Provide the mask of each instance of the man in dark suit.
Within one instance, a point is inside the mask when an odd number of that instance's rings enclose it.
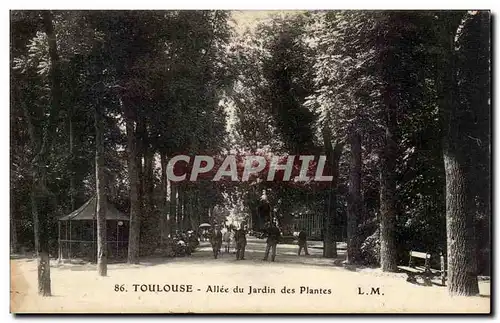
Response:
[[[219,226],[215,224],[215,228],[211,236],[210,241],[212,245],[214,257],[216,260],[222,245],[222,233]]]
[[[247,242],[246,237],[247,232],[246,231],[246,227],[243,225],[241,225],[240,229],[236,231],[235,235],[236,247],[236,260],[244,260],[245,249],[246,247]]]
[[[275,262],[276,252],[276,248],[278,243],[281,239],[281,233],[279,229],[273,221],[266,223],[266,230],[267,235],[266,248],[265,255],[263,260],[266,261],[268,260],[269,253],[272,249],[271,260],[271,261]]]
[[[301,231],[300,232],[298,238],[298,243],[299,247],[298,254],[299,256],[301,252],[303,248],[305,252],[305,255],[309,255],[308,249],[307,246],[307,235],[305,231],[303,230]]]

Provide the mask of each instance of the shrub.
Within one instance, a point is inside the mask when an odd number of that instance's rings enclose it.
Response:
[[[380,245],[379,228],[374,233],[365,239],[361,246],[361,257],[363,260],[363,264],[369,266],[380,266]]]

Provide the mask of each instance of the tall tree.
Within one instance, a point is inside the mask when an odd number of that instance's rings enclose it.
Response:
[[[104,167],[104,132],[102,112],[102,107],[97,104],[95,106],[95,127],[96,137],[95,141],[96,147],[95,163],[96,181],[96,195],[97,199],[96,204],[97,240],[97,269],[100,276],[107,276],[107,229],[106,212],[107,200]]]
[[[361,137],[360,133],[354,130],[349,134],[350,153],[351,163],[350,161],[349,184],[349,188],[347,204],[347,261],[350,263],[356,263],[360,261],[360,239],[358,229],[358,223],[362,221],[361,181],[362,156]]]
[[[451,295],[475,295],[479,293],[477,274],[476,249],[474,226],[474,215],[470,187],[468,179],[471,169],[469,162],[467,147],[468,137],[469,113],[468,108],[475,109],[482,106],[471,107],[461,103],[458,94],[461,89],[460,85],[467,76],[460,68],[460,55],[464,55],[464,49],[462,39],[475,24],[481,23],[481,16],[474,12],[455,12],[438,15],[437,38],[444,51],[440,61],[443,65],[438,76],[438,84],[442,97],[440,105],[444,125],[443,152],[446,180],[446,210],[447,238],[448,290]],[[484,28],[482,32],[489,33],[489,28]],[[487,55],[481,59],[489,59]]]
[[[309,28],[309,33],[312,39],[309,43],[315,52],[315,91],[307,100],[306,105],[317,111],[323,116],[320,120],[325,126],[329,127],[338,140],[349,144],[351,151],[349,160],[345,155],[342,163],[350,164],[349,178],[344,179],[340,171],[340,181],[349,180],[349,190],[347,194],[347,226],[348,260],[352,263],[359,253],[359,248],[362,241],[357,242],[359,228],[358,224],[362,225],[361,216],[361,164],[361,134],[376,138],[381,128],[378,113],[379,106],[378,99],[379,82],[377,72],[373,69],[376,53],[372,48],[370,30],[375,24],[372,16],[368,13],[336,11],[330,12],[320,12],[314,15]],[[343,203],[331,206],[339,211],[339,205],[343,210]]]
[[[380,263],[383,271],[397,271],[397,260],[395,234],[396,214],[396,171],[397,145],[394,137],[395,125],[395,108],[392,103],[388,103],[387,110],[386,128],[384,140],[384,147],[380,154],[381,159],[380,182]],[[392,96],[393,94],[386,94]]]
[[[323,137],[326,153],[326,163],[329,169],[327,172],[329,176],[332,176],[328,193],[327,198],[326,210],[323,221],[323,242],[324,246],[323,251],[323,256],[327,258],[337,258],[337,249],[335,235],[335,227],[337,216],[337,201],[338,189],[339,167],[339,162],[344,146],[344,142],[337,141],[333,147],[331,133],[329,127],[325,126],[323,129]]]
[[[139,262],[139,249],[140,227],[140,203],[138,190],[140,183],[137,161],[136,136],[135,129],[135,124],[132,109],[130,105],[129,99],[125,97],[121,97],[120,100],[123,109],[126,122],[127,145],[128,163],[128,171],[130,202],[130,227],[128,251],[128,263],[135,264]]]
[[[168,198],[167,200],[168,192],[167,165],[167,157],[165,152],[160,151],[160,173],[161,171],[160,180],[160,201],[159,205],[160,213],[160,239],[162,244],[168,236],[168,218],[169,210],[167,209],[168,205]]]
[[[50,84],[50,110],[47,124],[44,128],[42,140],[39,150],[33,161],[34,167],[32,177],[33,175],[32,207],[34,218],[35,228],[35,239],[38,238],[37,249],[38,257],[38,293],[44,296],[51,296],[51,291],[50,262],[49,253],[49,218],[51,214],[46,212],[50,212],[51,209],[49,205],[53,203],[51,194],[48,190],[46,182],[46,167],[48,155],[51,149],[56,130],[56,123],[63,107],[61,104],[62,98],[59,54],[57,48],[57,41],[52,18],[51,11],[43,11],[42,16],[44,29],[47,36],[49,55],[51,66],[49,74]],[[39,211],[43,210],[42,215]],[[39,209],[40,206],[44,207]]]

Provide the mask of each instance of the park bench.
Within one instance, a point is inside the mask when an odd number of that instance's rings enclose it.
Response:
[[[399,269],[407,273],[407,281],[412,283],[416,283],[416,277],[418,276],[422,277],[426,286],[432,286],[431,278],[435,276],[440,276],[442,285],[445,286],[446,274],[443,254],[441,254],[440,259],[440,270],[434,269],[430,267],[431,254],[426,252],[410,251],[409,254],[410,257],[408,266],[398,266],[398,270]],[[424,262],[423,266],[415,264],[417,261]]]

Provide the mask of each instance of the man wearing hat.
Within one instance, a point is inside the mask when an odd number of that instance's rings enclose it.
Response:
[[[276,252],[276,248],[278,243],[281,239],[281,232],[274,221],[269,221],[266,225],[266,230],[267,235],[266,248],[265,255],[263,260],[266,261],[268,260],[269,252],[272,251],[271,257],[271,261],[275,262]]]
[[[239,230],[237,230],[235,234],[236,248],[236,260],[244,260],[245,249],[246,247],[247,242],[246,237],[246,225],[242,224]]]
[[[214,258],[217,259],[218,254],[220,251],[222,244],[222,233],[219,225],[215,225],[214,228],[214,230],[211,236],[210,241],[212,245],[213,250]]]

